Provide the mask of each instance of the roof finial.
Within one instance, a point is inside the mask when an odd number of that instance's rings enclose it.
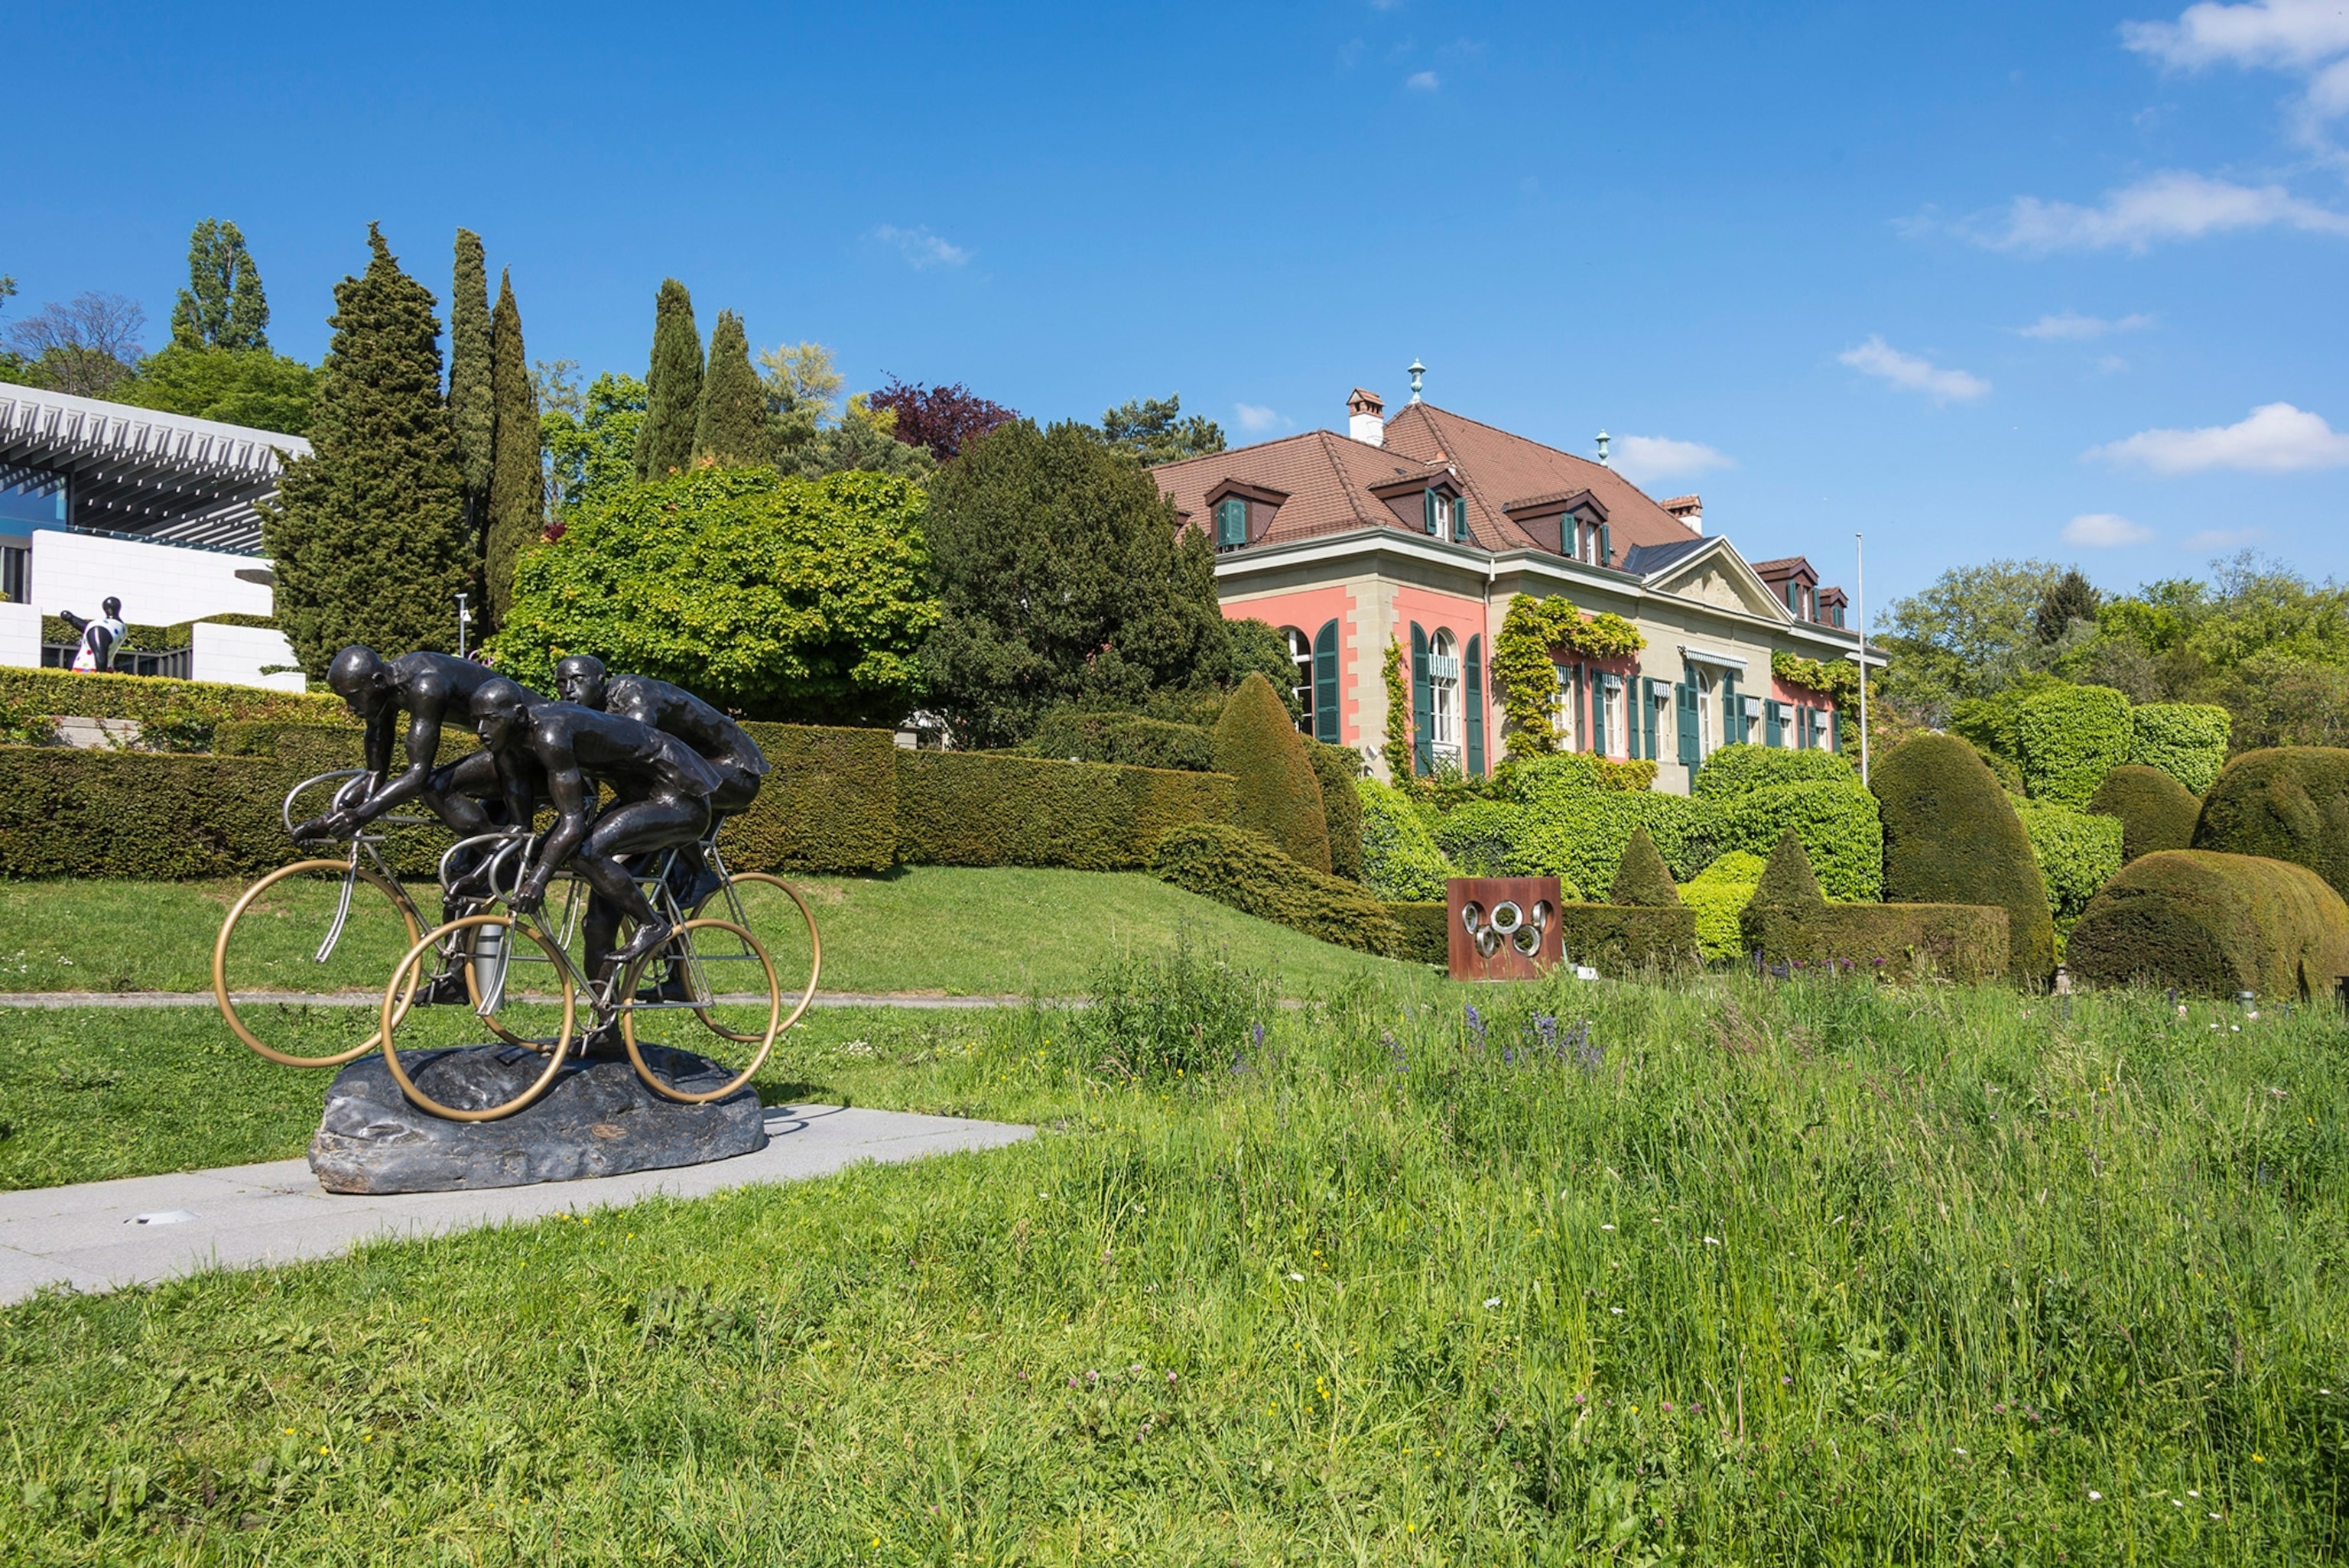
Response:
[[[1411,378],[1411,403],[1419,403],[1422,399],[1422,385],[1426,367],[1416,357],[1408,369]]]
[[[1609,447],[1610,438],[1609,434],[1603,428],[1597,435],[1598,463],[1603,467],[1609,466]]]

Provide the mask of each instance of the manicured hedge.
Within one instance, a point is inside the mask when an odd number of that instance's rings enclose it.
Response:
[[[1737,917],[1755,892],[1765,863],[1762,857],[1740,851],[1723,853],[1690,882],[1678,885],[1675,896],[1694,913],[1699,951],[1707,961],[1732,959],[1744,952]]]
[[[2007,911],[1996,906],[1922,904],[1826,904],[1805,907],[1750,904],[1740,917],[1744,947],[1768,964],[1849,965],[1861,973],[1906,981],[1930,976],[1964,984],[2003,978],[2010,972]]]
[[[1040,758],[1195,771],[1214,771],[1214,744],[1209,731],[1197,726],[1168,722],[1129,712],[1058,709],[1045,717],[1021,753]]]
[[[2033,986],[2047,981],[2054,966],[2054,928],[2046,892],[2025,830],[2012,803],[1971,744],[1955,736],[1927,733],[1911,737],[1891,750],[1872,771],[1885,841],[1884,899],[1893,903],[1993,904],[2007,910],[2010,972],[2022,984]]]
[[[1592,966],[1608,977],[1633,975],[1658,971],[1671,972],[1692,967],[1700,963],[1693,912],[1676,904],[1670,908],[1569,903],[1560,906],[1558,915],[1567,963]]]
[[[343,701],[331,694],[291,693],[217,683],[176,680],[158,677],[0,667],[0,706],[43,715],[141,720],[171,720],[192,712],[222,723],[239,720],[281,720],[357,727]]]
[[[729,822],[719,842],[730,869],[854,873],[885,871],[898,859],[900,820],[898,758],[903,755],[886,730],[752,723],[744,726],[767,758],[771,769],[751,808]]]
[[[1777,748],[1750,743],[1737,743],[1719,748],[1705,758],[1692,787],[1698,797],[1724,799],[1768,787],[1801,783],[1835,783],[1857,787],[1857,766],[1843,756],[1826,751]]]
[[[2230,761],[2205,794],[2191,848],[2273,858],[2311,868],[2338,892],[2349,897],[2349,748],[2293,747],[2259,749],[2242,754]]]
[[[1403,933],[1382,903],[1361,887],[1295,862],[1262,834],[1226,822],[1201,821],[1165,833],[1150,860],[1151,870],[1164,881],[1248,913],[1334,944],[1373,954],[1401,955],[1406,947]]]
[[[1680,908],[1674,881],[1645,829],[1635,829],[1627,843],[1609,890],[1608,903],[1618,906]]]
[[[1557,875],[1575,889],[1586,890],[1607,887],[1634,830],[1644,828],[1676,877],[1691,876],[1717,852],[1718,814],[1709,802],[1686,797],[1649,793],[1550,794],[1524,806],[1525,823],[1504,870],[1509,875]]]
[[[1507,757],[1495,772],[1494,786],[1499,798],[1527,803],[1555,791],[1637,793],[1651,789],[1659,767],[1654,761],[1603,758],[1585,753],[1556,752]]]
[[[2094,984],[2141,982],[2205,995],[2227,996],[2244,990],[2276,998],[2331,997],[2339,976],[2349,972],[2349,904],[2316,873],[2300,865],[2261,857],[2191,850],[2155,851],[2130,863],[2095,899],[2072,933],[2069,972]]]
[[[2129,700],[2118,691],[2101,686],[2061,686],[2039,693],[2022,702],[2015,724],[2016,755],[2031,798],[2085,807],[2109,769],[2130,760],[2133,731]]]
[[[1448,905],[1442,902],[1389,902],[1384,908],[1401,933],[1401,944],[1394,955],[1411,961],[1446,965],[1449,960],[1449,926]]]
[[[1438,846],[1424,818],[1403,792],[1371,778],[1358,779],[1354,787],[1361,805],[1363,855],[1362,883],[1380,898],[1394,901],[1431,901],[1444,898],[1445,880],[1457,873]]]
[[[1462,876],[1505,876],[1514,847],[1524,831],[1526,816],[1525,807],[1503,799],[1469,799],[1442,812],[1423,811],[1435,843]]]
[[[1060,762],[998,755],[896,749],[896,851],[900,861],[931,864],[1060,866],[1088,870],[1125,870],[1144,866],[1157,840],[1171,829],[1202,821],[1228,822],[1232,810],[1234,782],[1226,776]]]
[[[2055,803],[2026,800],[2015,803],[2047,892],[2060,958],[2064,941],[2095,894],[2124,864],[2123,823],[2117,817],[2087,814]]]
[[[1881,895],[1884,840],[1877,799],[1847,770],[1843,780],[1765,786],[1707,804],[1720,813],[1711,837],[1722,848],[1767,854],[1789,828],[1800,838],[1825,893],[1830,898],[1854,902],[1874,901]]]
[[[1328,834],[1332,874],[1360,882],[1363,876],[1362,807],[1354,782],[1362,776],[1361,758],[1352,748],[1308,739],[1305,746],[1318,781]]]
[[[2225,762],[2230,729],[2229,710],[2215,705],[2184,704],[2148,704],[2131,709],[2132,738],[2127,762],[2161,769],[2190,792],[2199,795],[2216,779]]]
[[[1261,672],[1250,672],[1228,698],[1214,731],[1216,769],[1236,780],[1231,821],[1262,833],[1297,862],[1327,873],[1331,868],[1327,820],[1322,807],[1319,779],[1288,707]]]
[[[2110,770],[2088,805],[2091,813],[2118,818],[2122,824],[2122,856],[2125,863],[2152,851],[2190,848],[2201,804],[2171,773],[2149,765],[2128,764]]]

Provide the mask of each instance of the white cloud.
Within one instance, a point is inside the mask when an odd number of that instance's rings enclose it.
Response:
[[[2306,67],[2349,49],[2349,10],[2333,0],[2255,0],[2252,4],[2224,5],[2204,0],[2183,11],[2177,22],[2128,22],[2121,29],[2125,46],[2170,67],[2189,69],[2222,63],[2251,67]]]
[[[2043,316],[2032,325],[2015,329],[2018,335],[2030,338],[2048,340],[2090,340],[2108,334],[2141,330],[2156,325],[2156,318],[2150,315],[2134,314],[2113,320],[2065,312]]]
[[[1437,73],[1432,70],[1423,70],[1407,77],[1403,85],[1410,90],[1431,93],[1439,89],[1441,83]]]
[[[2349,434],[2335,432],[2323,417],[2281,402],[2258,407],[2236,425],[2189,429],[2152,429],[2089,449],[2083,457],[2142,467],[2167,478],[2220,469],[2268,474],[2349,466]]]
[[[2118,547],[2146,542],[2154,537],[2152,531],[2116,514],[2098,513],[2075,516],[2062,530],[2061,537],[2065,543],[2085,548]]]
[[[1840,363],[1883,379],[1900,389],[1924,392],[1933,402],[1969,401],[1983,397],[1992,389],[1990,382],[1961,370],[1939,367],[1925,358],[1899,352],[1889,346],[1879,335],[1872,335],[1867,342],[1838,356]]]
[[[1276,428],[1284,422],[1274,408],[1240,402],[1235,405],[1235,421],[1243,431],[1252,434],[1261,433]]]
[[[2141,253],[2156,241],[2199,238],[2230,231],[2281,226],[2303,232],[2349,235],[2349,216],[2295,197],[2279,184],[2254,188],[2185,171],[2166,171],[2108,193],[2100,205],[2084,206],[2026,196],[2017,198],[2004,214],[2001,226],[1987,230],[1975,223],[1961,229],[1980,243],[1991,249],[2043,253],[2062,250],[2125,248]]]
[[[1638,483],[1690,476],[1718,469],[1735,468],[1734,459],[1703,443],[1659,437],[1627,435],[1619,438],[1612,466]]]
[[[918,270],[939,265],[959,267],[968,262],[971,253],[968,249],[954,245],[925,226],[905,229],[885,223],[873,231],[871,237],[899,251],[910,265]]]

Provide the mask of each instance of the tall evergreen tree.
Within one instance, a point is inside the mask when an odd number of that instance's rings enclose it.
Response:
[[[453,595],[472,582],[475,558],[463,517],[461,476],[441,390],[440,328],[432,294],[401,270],[376,225],[369,224],[370,261],[363,275],[337,284],[331,338],[310,429],[311,455],[290,463],[264,525],[264,546],[275,563],[277,617],[307,673],[318,679],[339,647],[363,642],[388,657],[417,649],[451,650],[455,645]]]
[[[485,557],[489,494],[493,459],[494,407],[492,384],[492,334],[482,242],[476,233],[460,228],[456,233],[453,284],[450,313],[449,408],[463,480],[466,519],[475,539],[477,553]]]
[[[509,275],[502,273],[501,291],[492,321],[492,382],[495,412],[494,449],[483,572],[490,632],[502,623],[512,598],[515,562],[523,549],[543,532],[543,471],[542,462],[542,427],[536,394],[525,356],[522,328]]]
[[[722,311],[713,329],[695,442],[694,458],[723,467],[754,466],[772,461],[773,443],[763,387],[750,363],[744,327],[740,317],[731,311]]]
[[[638,432],[636,468],[639,480],[650,480],[689,467],[694,451],[703,383],[702,352],[688,291],[672,277],[663,282],[657,298],[655,333],[647,379],[647,411]]]
[[[182,347],[232,350],[266,349],[269,310],[258,273],[236,224],[208,218],[199,222],[191,234],[190,286],[180,291],[171,317],[172,343]]]

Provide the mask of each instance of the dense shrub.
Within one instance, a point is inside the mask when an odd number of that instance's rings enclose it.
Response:
[[[2223,767],[2230,738],[2230,717],[2226,707],[2201,704],[2149,704],[2130,710],[2132,736],[2127,761],[2131,764],[2158,769],[2197,796],[2208,789]]]
[[[1883,897],[1894,903],[1993,904],[2007,910],[2010,972],[2023,985],[2044,983],[2054,966],[2054,930],[2045,888],[2026,833],[2013,807],[1971,743],[1953,736],[1926,733],[1911,737],[1891,750],[1872,771],[1885,843]]]
[[[191,712],[206,715],[216,724],[240,720],[268,720],[357,726],[341,699],[329,694],[289,693],[216,683],[172,680],[149,676],[0,667],[0,705],[41,716],[67,716],[151,721]]]
[[[1599,758],[1584,753],[1549,753],[1506,758],[1494,776],[1490,789],[1495,798],[1526,803],[1559,792],[1644,792],[1651,789],[1659,765],[1645,759],[1625,760]]]
[[[1094,1071],[1164,1083],[1229,1066],[1252,1047],[1254,1032],[1271,1020],[1278,1003],[1269,977],[1194,946],[1187,934],[1178,933],[1174,949],[1160,954],[1123,954],[1105,960],[1089,974],[1085,989],[1090,1005],[1072,1015],[1069,1026]]]
[[[1354,784],[1363,774],[1361,756],[1350,748],[1308,739],[1305,746],[1319,785],[1328,834],[1332,873],[1350,880],[1361,881],[1363,875],[1362,807]]]
[[[2309,867],[2343,895],[2349,896],[2349,748],[2292,747],[2249,751],[2232,759],[2205,794],[2191,848],[2269,857]]]
[[[1692,788],[1698,797],[1725,799],[1765,787],[1801,783],[1835,783],[1857,787],[1856,765],[1842,756],[1827,751],[1776,748],[1747,742],[1721,747],[1705,758]]]
[[[1682,970],[1699,962],[1694,914],[1676,903],[1671,908],[1564,903],[1558,913],[1565,956],[1569,964],[1588,965],[1610,977]]]
[[[1523,808],[1507,800],[1482,799],[1465,801],[1444,812],[1425,812],[1435,843],[1462,876],[1506,876],[1513,848],[1523,832],[1526,815]]]
[[[1234,783],[1225,776],[1060,762],[998,755],[897,750],[897,859],[931,864],[1060,866],[1086,870],[1126,870],[1145,865],[1155,841],[1171,828],[1203,821],[1230,820]]]
[[[1438,846],[1423,817],[1402,790],[1368,778],[1357,780],[1355,787],[1361,811],[1362,872],[1361,881],[1381,898],[1395,901],[1441,901],[1444,896],[1444,881],[1457,873]]]
[[[2248,990],[2267,997],[2330,997],[2339,975],[2349,972],[2349,904],[2316,873],[2300,865],[2253,856],[2191,850],[2156,851],[2131,862],[2099,892],[2073,931],[2068,968],[2082,979],[2101,984],[2146,983],[2217,997]]]
[[[1287,707],[1261,672],[1251,672],[1230,696],[1214,733],[1216,769],[1235,779],[1233,823],[1264,834],[1295,861],[1327,873],[1331,869],[1327,820],[1321,803],[1319,779]]]
[[[895,862],[899,852],[899,750],[888,731],[752,723],[744,726],[767,758],[771,769],[751,807],[728,822],[719,843],[731,869],[854,873],[884,871]]]
[[[1996,906],[1919,904],[1821,904],[1806,907],[1771,906],[1755,903],[1740,915],[1741,936],[1745,947],[1767,964],[1849,967],[1861,974],[1905,981],[1930,976],[1963,984],[1998,979],[2010,972],[2006,911]]]
[[[2030,797],[2080,808],[2085,805],[2106,773],[2130,759],[2132,724],[2128,700],[2122,693],[2103,686],[2061,686],[2039,693],[2023,703],[2016,724],[2017,756]]]
[[[1264,835],[1226,822],[1199,822],[1167,832],[1157,843],[1149,868],[1163,880],[1238,910],[1337,944],[1375,954],[1394,954],[1402,951],[1403,935],[1381,902],[1360,886],[1294,861]]]
[[[1666,908],[1680,908],[1674,881],[1645,829],[1635,829],[1627,843],[1609,890],[1608,901],[1611,905]]]
[[[1983,748],[1979,743],[1972,743],[1984,764],[1989,768],[2001,788],[2013,797],[2023,798],[2028,794],[2022,769],[2010,755]]]
[[[1721,855],[1689,882],[1680,884],[1675,891],[1679,901],[1692,911],[1696,922],[1696,938],[1701,954],[1709,962],[1733,958],[1744,952],[1738,914],[1754,894],[1765,863],[1763,858],[1740,850]]]
[[[1549,794],[1524,807],[1524,825],[1505,869],[1510,875],[1557,875],[1574,888],[1586,890],[1607,887],[1634,830],[1645,829],[1676,878],[1692,875],[1717,853],[1717,815],[1709,802],[1670,794],[1610,792],[1595,794]]]
[[[1712,841],[1723,848],[1765,854],[1789,828],[1800,837],[1827,897],[1852,902],[1873,901],[1880,895],[1883,840],[1877,799],[1847,771],[1843,780],[1762,786],[1726,799],[1702,801],[1719,813],[1711,827]]]
[[[1447,965],[1449,959],[1449,918],[1446,902],[1390,902],[1385,909],[1401,932],[1401,945],[1394,955],[1414,962]]]
[[[2059,957],[2063,954],[2064,940],[2095,892],[2124,864],[2122,820],[2116,817],[2087,814],[2053,802],[2022,801],[2016,805],[2047,892]]]
[[[2088,804],[2090,813],[2117,818],[2122,823],[2122,854],[2124,862],[2156,851],[2190,848],[2201,802],[2170,773],[2148,765],[2129,764],[2111,769]]]

